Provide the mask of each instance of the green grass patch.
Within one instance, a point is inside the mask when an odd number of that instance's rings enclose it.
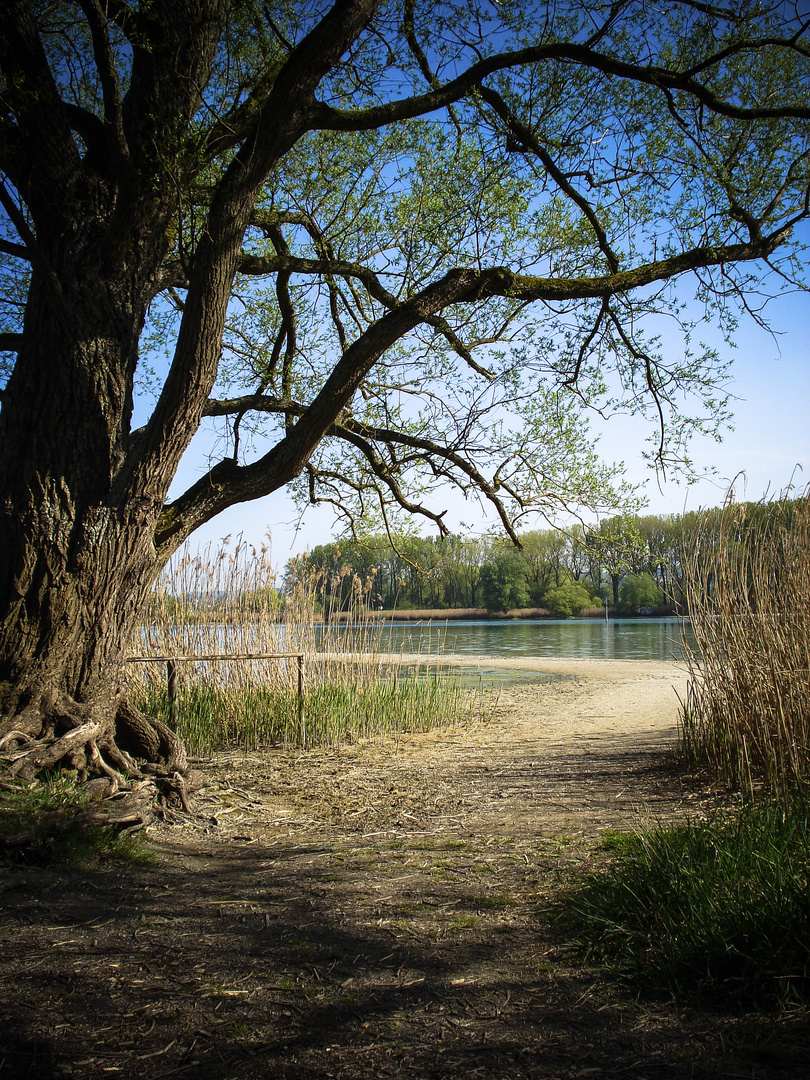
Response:
[[[805,1002],[810,996],[810,804],[804,799],[783,797],[744,805],[736,811],[715,812],[707,821],[635,834],[609,834],[602,842],[617,855],[612,867],[583,876],[554,907],[553,916],[577,953],[589,963],[601,963],[617,974],[698,1003],[736,1004],[747,1008]]]
[[[450,920],[449,931],[452,934],[458,934],[468,930],[474,929],[477,925],[478,920],[475,916],[456,915]]]
[[[145,865],[154,862],[155,855],[142,844],[136,836],[122,835],[114,828],[87,824],[83,817],[91,807],[86,790],[60,774],[48,779],[4,786],[0,793],[0,851],[10,860],[41,864],[65,863],[78,867],[91,867],[107,862]]]
[[[519,903],[513,896],[506,894],[494,895],[490,894],[473,899],[473,902],[478,910],[483,910],[498,911],[516,907]]]
[[[248,750],[275,744],[316,746],[352,742],[366,737],[384,738],[407,732],[419,732],[463,723],[469,718],[469,699],[458,685],[445,679],[406,677],[344,685],[327,683],[313,685],[304,693],[304,718],[301,722],[298,695],[293,691],[248,684],[235,690],[199,683],[189,685],[178,694],[176,717],[171,717],[166,689],[157,682],[144,686],[134,703],[147,714],[160,717],[177,731],[191,755],[208,755],[218,750],[236,747]]]

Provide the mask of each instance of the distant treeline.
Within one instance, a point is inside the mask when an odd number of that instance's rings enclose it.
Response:
[[[284,592],[302,585],[314,588],[324,606],[343,611],[359,602],[381,610],[486,608],[496,612],[539,606],[555,614],[571,614],[605,604],[628,613],[679,609],[683,603],[681,568],[684,554],[697,523],[696,513],[679,516],[614,517],[591,529],[578,524],[566,530],[551,529],[523,532],[519,551],[505,539],[490,537],[469,539],[456,535],[439,538],[377,535],[358,540],[342,540],[322,545],[289,561],[284,574]]]
[[[556,615],[568,615],[604,605],[624,614],[681,612],[685,610],[683,571],[686,554],[696,540],[708,530],[719,509],[676,515],[623,516],[607,519],[591,528],[578,524],[566,530],[552,529],[529,531],[520,535],[521,549],[498,537],[470,539],[455,535],[440,538],[376,535],[359,540],[344,539],[315,547],[312,551],[287,562],[282,590],[288,593],[301,584],[313,589],[322,606],[338,612],[359,603],[378,610],[441,609],[487,609],[493,613],[536,606]],[[742,505],[741,528],[755,528],[769,504],[749,503]]]

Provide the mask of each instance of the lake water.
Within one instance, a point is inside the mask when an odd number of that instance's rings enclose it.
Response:
[[[633,659],[667,661],[683,659],[682,624],[677,618],[639,618],[618,620],[512,620],[456,621],[391,625],[382,631],[381,648],[393,652],[441,652],[445,654],[473,654],[500,657],[547,657],[593,659]],[[690,630],[687,622],[685,628],[689,639]]]
[[[518,620],[442,621],[411,623],[387,623],[372,633],[374,651],[389,652],[395,655],[409,654],[442,659],[443,675],[465,682],[473,681],[496,686],[519,682],[555,681],[564,677],[543,672],[542,658],[679,661],[684,658],[682,630],[693,649],[696,645],[689,626],[674,618],[647,618],[615,620]],[[538,661],[528,670],[498,668],[481,664],[453,664],[453,655],[521,658]],[[222,640],[222,651],[245,652],[245,642],[235,646]],[[273,648],[285,652],[284,627],[279,627],[279,637]],[[331,627],[330,636],[341,632],[341,627]],[[424,664],[416,664],[416,674],[423,672]]]
[[[556,681],[567,677],[542,671],[542,658],[679,661],[684,658],[682,630],[691,646],[695,645],[689,625],[675,618],[647,618],[615,620],[515,620],[455,621],[387,624],[379,630],[379,649],[383,652],[439,657],[448,664],[442,675],[463,682],[489,686]],[[452,664],[453,655],[537,659],[537,666],[529,670],[490,667],[485,664]]]

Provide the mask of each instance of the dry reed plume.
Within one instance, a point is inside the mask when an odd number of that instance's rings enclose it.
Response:
[[[193,556],[187,548],[171,561],[157,583],[142,640],[133,643],[132,654],[169,657],[218,655],[235,659],[201,659],[177,664],[178,706],[173,722],[192,753],[206,753],[224,746],[253,747],[275,742],[333,742],[367,735],[419,729],[455,722],[462,713],[461,691],[446,680],[447,665],[442,655],[419,653],[415,665],[386,654],[382,644],[388,627],[369,610],[370,584],[343,567],[330,575],[312,575],[280,598],[266,546],[258,550],[239,538],[231,551],[226,542],[218,549],[208,548]],[[143,710],[168,715],[165,666],[161,663],[131,663],[129,680]],[[298,702],[298,662],[291,654],[303,654],[306,723],[302,725]],[[279,652],[283,657],[255,656]]]
[[[690,619],[699,651],[689,657],[691,680],[682,720],[682,747],[690,760],[709,763],[734,787],[750,787],[756,782],[777,790],[806,785],[810,774],[810,491],[808,487],[796,501],[781,499],[752,505],[727,502],[721,511],[706,511],[696,528],[684,567]]]

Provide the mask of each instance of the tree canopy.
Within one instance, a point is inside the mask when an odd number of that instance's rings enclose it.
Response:
[[[0,161],[4,174],[5,346],[20,344],[29,265],[46,265],[46,234],[80,231],[85,196],[108,202],[99,244],[148,229],[159,248],[136,369],[122,372],[122,395],[151,386],[159,400],[140,438],[121,430],[122,469],[144,470],[153,458],[177,457],[204,416],[219,420],[220,450],[209,474],[160,512],[157,544],[167,551],[224,507],[292,483],[302,500],[330,500],[346,515],[386,519],[388,506],[423,514],[442,528],[442,488],[448,483],[491,502],[508,531],[525,510],[585,505],[610,510],[627,494],[598,460],[582,419],[580,404],[651,411],[660,426],[654,453],[664,464],[684,461],[688,431],[724,420],[724,358],[702,346],[691,324],[705,316],[732,330],[731,295],[758,289],[767,270],[795,275],[790,235],[804,215],[808,177],[805,26],[776,4],[531,3],[427,4],[354,0],[329,7],[317,4],[12,3],[4,33],[5,125]],[[688,272],[701,306],[685,313],[670,283]]]
[[[803,278],[799,229],[808,214],[808,24],[797,5],[759,2],[451,0],[289,0],[260,4],[250,0],[8,0],[0,29],[0,349],[4,350],[0,420],[0,552],[0,681],[7,732],[26,739],[83,720],[112,756],[111,716],[140,750],[170,737],[140,732],[116,690],[123,657],[160,566],[194,530],[228,507],[291,484],[302,501],[330,501],[350,523],[362,519],[388,529],[396,512],[426,517],[442,532],[447,486],[488,502],[510,536],[527,513],[565,508],[628,509],[620,474],[601,464],[582,418],[583,407],[646,412],[656,432],[650,454],[662,464],[688,464],[688,435],[724,422],[726,359],[700,336],[703,319],[731,335],[741,306],[758,318],[764,294]],[[222,436],[205,475],[170,501],[169,487],[193,435],[210,420]],[[134,419],[137,394],[151,388],[155,395],[143,423]],[[23,771],[59,752],[31,750]]]

